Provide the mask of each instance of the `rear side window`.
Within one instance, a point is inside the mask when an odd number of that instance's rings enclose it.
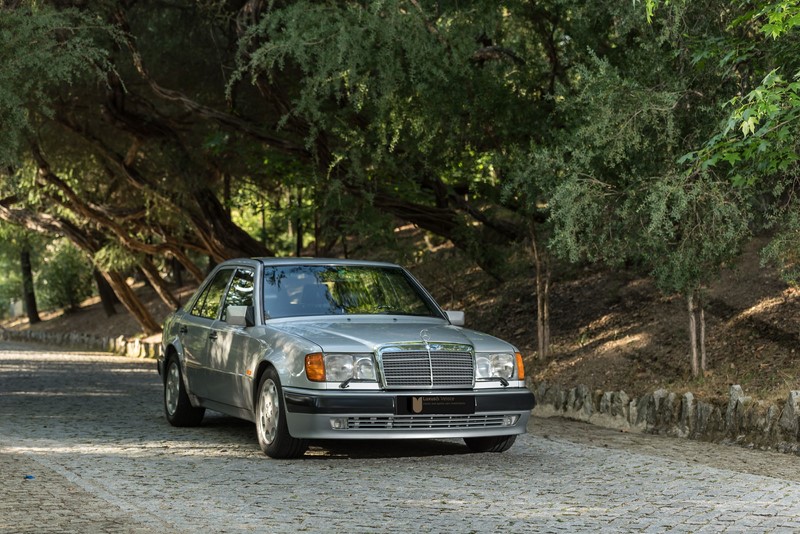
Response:
[[[253,306],[254,275],[253,271],[244,269],[238,269],[234,277],[227,294],[223,308],[221,319],[227,321],[227,308],[232,305],[237,306]]]
[[[232,269],[223,269],[217,273],[212,281],[206,288],[200,296],[192,309],[191,314],[195,316],[211,319],[215,319],[218,313],[221,301],[233,271]]]

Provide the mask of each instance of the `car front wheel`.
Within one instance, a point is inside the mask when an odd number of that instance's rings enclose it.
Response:
[[[475,452],[503,452],[509,449],[514,443],[516,439],[516,435],[510,435],[506,436],[493,436],[469,438],[464,438],[465,443],[469,449]]]
[[[292,437],[289,433],[285,415],[281,386],[277,373],[273,368],[268,368],[260,379],[256,407],[256,428],[260,447],[265,454],[273,458],[281,459],[296,458],[302,456],[308,448],[308,441]]]
[[[166,371],[164,379],[164,409],[166,418],[171,425],[180,427],[193,426],[199,425],[204,415],[205,409],[192,406],[184,387],[183,379],[178,359],[174,354],[167,359]]]

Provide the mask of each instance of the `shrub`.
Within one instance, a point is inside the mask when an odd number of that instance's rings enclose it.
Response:
[[[38,284],[37,293],[46,308],[62,307],[72,312],[77,309],[81,301],[90,296],[93,288],[92,265],[82,253],[66,240],[57,240],[47,247],[37,279]]]

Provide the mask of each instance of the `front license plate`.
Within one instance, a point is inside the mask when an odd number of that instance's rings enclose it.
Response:
[[[429,396],[401,396],[397,398],[397,415],[420,415],[443,414],[475,414],[475,396],[467,396],[431,395]]]

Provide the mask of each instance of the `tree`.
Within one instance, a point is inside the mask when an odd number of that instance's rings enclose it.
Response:
[[[40,322],[34,280],[33,258],[38,256],[45,244],[35,234],[21,230],[11,225],[3,224],[0,228],[0,240],[2,240],[2,247],[0,247],[0,254],[8,257],[9,263],[18,265],[19,281],[19,286],[13,290],[14,298],[21,298],[23,302],[25,311],[30,325]]]
[[[663,292],[684,294],[689,312],[691,368],[695,377],[708,363],[699,361],[698,352],[704,357],[704,315],[700,296],[702,288],[736,255],[749,232],[750,212],[747,196],[729,188],[711,171],[692,168],[679,159],[695,139],[702,139],[709,128],[695,118],[698,107],[716,115],[714,104],[720,85],[715,72],[693,76],[654,79],[654,73],[690,70],[690,55],[674,53],[683,45],[671,37],[674,30],[666,27],[664,40],[654,35],[654,42],[627,48],[628,58],[592,55],[574,69],[576,75],[570,92],[554,106],[563,129],[553,132],[546,143],[532,144],[518,167],[512,172],[511,190],[522,197],[532,209],[538,204],[547,207],[552,228],[551,250],[569,261],[603,262],[611,266],[633,265],[652,275]],[[701,323],[699,337],[695,326],[698,315]]]
[[[643,200],[652,182],[681,174],[676,158],[711,135],[719,94],[729,94],[738,81],[723,67],[709,68],[692,52],[697,35],[725,35],[731,16],[728,2],[707,1],[685,5],[648,25],[641,7],[607,0],[591,3],[571,1],[510,2],[402,0],[321,2],[308,0],[225,2],[17,2],[4,8],[0,37],[0,54],[11,61],[8,78],[0,81],[0,113],[12,131],[0,152],[8,178],[1,184],[6,218],[35,229],[64,232],[78,247],[93,256],[110,246],[134,259],[166,303],[173,300],[154,266],[177,260],[196,281],[204,276],[197,257],[206,256],[211,264],[231,257],[302,253],[313,234],[316,252],[354,254],[348,236],[390,243],[397,222],[411,223],[452,242],[499,282],[508,275],[510,246],[528,246],[537,272],[539,355],[546,356],[550,251],[574,238],[570,221],[581,214],[557,203],[586,180],[612,192],[586,207],[591,216],[581,236],[584,258],[594,257],[595,231],[621,232],[604,257],[621,258],[635,250],[621,233],[639,230],[608,219],[618,208],[599,202],[631,196]],[[119,280],[111,284],[124,304],[151,330],[154,323]],[[693,184],[714,184],[719,174],[694,172]],[[47,71],[31,80],[27,73]],[[28,42],[40,45],[28,54]]]
[[[740,194],[748,196],[758,217],[753,221],[757,228],[773,227],[775,237],[765,250],[765,260],[775,261],[784,271],[789,281],[793,280],[794,260],[800,251],[795,236],[800,208],[797,203],[799,167],[798,160],[798,119],[800,115],[800,84],[797,74],[799,67],[796,40],[800,18],[800,5],[794,0],[778,0],[757,3],[737,2],[730,5],[727,17],[729,24],[713,33],[693,36],[696,42],[694,54],[699,65],[716,64],[735,85],[719,100],[724,106],[724,113],[714,129],[681,158],[696,171],[711,171],[727,179]],[[658,9],[666,6],[668,12],[681,9],[673,3],[648,0],[645,7],[651,20]]]
[[[41,321],[38,311],[35,292],[32,266],[31,259],[31,251],[29,246],[24,246],[20,251],[20,264],[22,279],[23,299],[27,316],[30,324],[35,324]]]

